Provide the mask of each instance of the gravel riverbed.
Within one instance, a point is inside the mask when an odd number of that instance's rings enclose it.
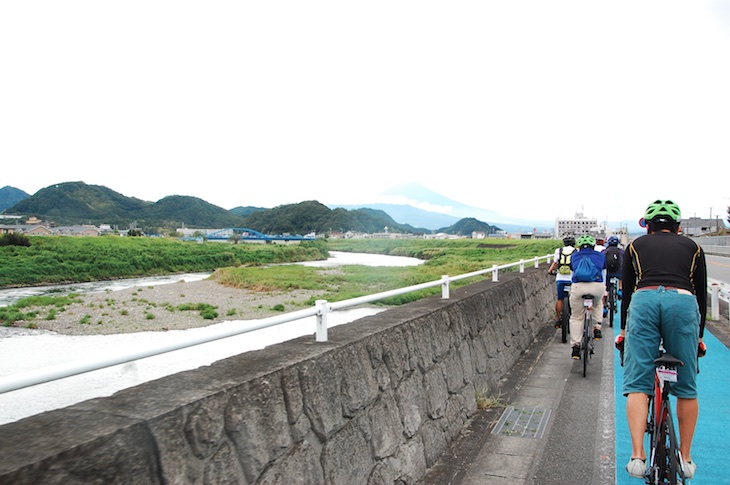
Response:
[[[50,316],[51,307],[26,308],[24,312],[35,310],[37,314],[36,319],[16,322],[15,327],[5,331],[15,333],[23,329],[34,329],[68,335],[103,335],[150,331],[180,330],[207,326],[227,320],[252,320],[264,318],[284,312],[290,312],[311,306],[309,299],[318,296],[319,292],[308,290],[257,292],[224,286],[211,279],[188,282],[182,281],[173,283],[78,295],[78,302],[67,306]],[[181,305],[191,305],[206,304],[214,306],[217,317],[210,319],[203,318],[198,310],[178,310]],[[284,306],[276,310],[272,309],[278,305]]]

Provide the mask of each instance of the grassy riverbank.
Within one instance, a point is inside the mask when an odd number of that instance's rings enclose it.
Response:
[[[417,266],[395,267],[346,266],[335,272],[325,272],[317,268],[296,265],[264,268],[260,267],[231,267],[218,270],[214,276],[215,280],[226,286],[256,290],[290,289],[319,290],[320,297],[332,302],[437,280],[446,275],[453,276],[551,253],[559,245],[559,241],[523,241],[519,240],[491,241],[466,239],[448,240],[399,239],[377,240],[369,239],[349,240],[333,239],[328,241],[328,250],[336,251],[383,254],[387,255],[413,257],[426,260],[425,264]],[[381,303],[390,305],[403,304],[439,292],[439,287],[388,298]],[[454,288],[471,283],[474,279],[454,282]]]
[[[187,328],[206,325],[226,319],[251,319],[312,305],[316,299],[337,301],[437,280],[443,275],[453,276],[551,253],[559,241],[397,240],[330,240],[293,246],[207,243],[201,244],[141,238],[61,238],[53,239],[34,238],[32,247],[0,251],[0,277],[17,286],[18,282],[10,277],[13,273],[27,267],[39,271],[43,260],[49,265],[33,279],[24,274],[26,283],[81,281],[159,274],[216,270],[209,280],[198,284],[178,283],[160,288],[135,289],[103,295],[72,295],[64,297],[32,297],[0,310],[0,325],[45,329],[65,333],[119,333],[130,331]],[[427,261],[424,265],[403,267],[373,267],[356,265],[333,268],[321,268],[299,265],[281,265],[277,263],[326,259],[329,250],[415,257]],[[386,299],[380,304],[396,305],[414,301],[440,291],[438,287]],[[464,286],[481,277],[454,282],[453,287]],[[75,270],[68,273],[59,272],[67,267]],[[3,266],[5,261],[12,261],[10,268]]]
[[[29,238],[31,246],[0,246],[0,288],[90,281],[193,272],[205,272],[224,267],[241,266],[252,266],[324,259],[328,254],[325,241],[304,242],[299,245],[202,243],[163,238],[125,237],[80,237],[38,236]]]

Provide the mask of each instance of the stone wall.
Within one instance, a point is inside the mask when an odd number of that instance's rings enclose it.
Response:
[[[499,282],[484,281],[453,291],[448,301],[436,296],[329,329],[330,341],[317,344],[312,335],[234,357],[118,392],[112,397],[96,399],[0,426],[0,484],[211,484],[216,483],[257,484],[410,484],[423,477],[477,409],[476,394],[488,394],[553,315],[554,282],[543,269],[530,268],[523,273],[502,274]]]

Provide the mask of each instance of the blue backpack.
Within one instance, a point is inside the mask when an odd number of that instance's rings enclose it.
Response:
[[[600,282],[602,278],[601,272],[587,255],[584,257],[580,258],[573,271],[573,275],[572,282]]]

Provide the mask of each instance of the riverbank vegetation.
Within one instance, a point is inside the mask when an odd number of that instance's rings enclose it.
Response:
[[[267,265],[272,264],[325,259],[328,255],[326,243],[322,241],[304,242],[296,245],[264,244],[233,244],[208,242],[201,245],[195,242],[164,238],[35,236],[30,236],[30,246],[5,245],[0,247],[0,288],[90,281],[192,272],[209,272],[222,267]]]
[[[389,239],[336,240],[307,242],[296,245],[228,244],[210,242],[202,244],[165,239],[102,237],[44,237],[30,237],[30,247],[0,246],[0,287],[86,281],[190,272],[214,272],[211,278],[222,286],[260,293],[305,290],[310,295],[306,301],[297,301],[294,306],[313,305],[315,299],[338,301],[438,280],[444,275],[455,276],[499,265],[530,259],[552,253],[560,241],[486,240],[459,239],[455,240]],[[40,319],[52,320],[77,300],[75,294],[64,297],[30,297],[0,310],[0,325],[11,325],[15,322],[24,321],[31,326]],[[369,253],[419,258],[425,261],[422,265],[399,267],[351,265],[332,268],[281,264],[326,259],[330,251]],[[440,292],[439,286],[386,299],[379,303],[387,305],[403,304]],[[486,275],[452,282],[454,288],[490,277]]]
[[[218,270],[214,276],[217,281],[225,285],[253,290],[294,289],[321,290],[320,299],[338,301],[438,280],[444,275],[455,276],[499,265],[530,259],[552,253],[559,244],[558,240],[531,241],[515,240],[481,240],[465,239],[443,240],[408,239],[330,239],[328,243],[328,250],[336,251],[382,254],[386,255],[412,257],[425,260],[423,265],[400,267],[375,267],[355,265],[328,270],[299,265],[271,267],[229,267]],[[437,287],[388,298],[381,303],[390,305],[403,304],[439,292],[441,288]],[[453,287],[465,286],[484,276],[454,282]]]

